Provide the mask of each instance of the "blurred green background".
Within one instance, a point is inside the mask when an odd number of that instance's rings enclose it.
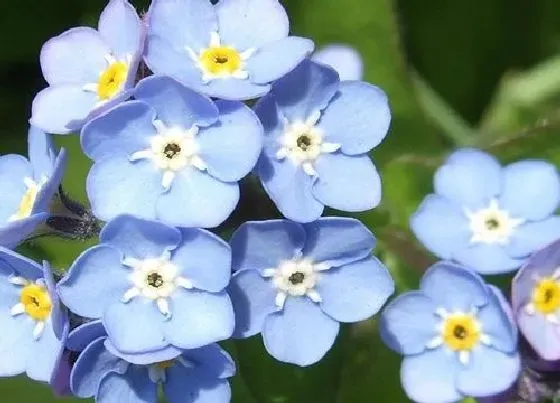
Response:
[[[505,162],[521,158],[545,157],[560,163],[560,1],[554,0],[285,0],[295,33],[313,38],[319,47],[334,42],[351,44],[361,52],[366,66],[366,79],[388,91],[393,113],[392,129],[386,141],[371,154],[381,170],[384,183],[384,201],[375,211],[359,215],[379,238],[378,254],[390,268],[401,291],[415,286],[419,275],[433,259],[417,245],[408,230],[408,217],[425,194],[431,191],[431,178],[434,169],[450,150],[460,146],[471,145],[490,150]],[[407,402],[399,383],[399,357],[387,350],[378,339],[375,319],[366,323],[344,328],[335,347],[323,362],[310,368],[300,369],[275,362],[265,354],[259,338],[225,345],[238,357],[240,375],[234,381],[234,403],[324,403]],[[38,61],[40,46],[50,37],[76,25],[95,25],[100,11],[106,5],[104,0],[52,0],[44,3],[33,0],[4,1],[0,13],[0,153],[25,153],[27,123],[34,94],[44,86]],[[84,180],[89,164],[80,154],[76,136],[67,136],[56,140],[70,149],[70,168],[65,178],[65,187],[74,197],[84,200]],[[0,381],[1,400],[44,403],[55,401],[46,387],[21,379]],[[57,268],[63,270],[86,245],[76,242],[47,240],[25,247],[26,252],[49,257]],[[147,0],[134,1],[139,11],[146,11]]]

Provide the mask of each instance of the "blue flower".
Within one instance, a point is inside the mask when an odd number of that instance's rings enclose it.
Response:
[[[528,261],[518,272],[512,283],[512,304],[520,330],[534,350],[545,360],[552,361],[560,360],[560,241],[557,241],[532,255]]]
[[[65,150],[61,150],[59,154],[55,153],[50,137],[38,129],[32,127],[29,131],[28,138],[28,148],[29,160],[20,155],[9,154],[0,157],[0,191],[2,195],[0,206],[0,245],[9,248],[14,248],[23,240],[35,230],[38,225],[47,219],[49,208],[53,195],[57,192],[66,164]]]
[[[127,98],[134,83],[137,70],[143,47],[143,26],[133,6],[126,0],[111,0],[101,15],[98,30],[87,27],[74,28],[46,42],[41,51],[40,61],[44,77],[49,86],[38,94],[33,102],[31,123],[36,126],[50,133],[67,134],[80,129],[85,122],[94,115]]]
[[[8,249],[0,248],[0,330],[0,349],[3,353],[0,362],[0,377],[9,377],[24,373],[33,380],[49,382],[62,353],[64,344],[68,333],[68,320],[66,312],[59,303],[52,274],[46,261],[42,266]]]
[[[266,350],[278,360],[303,366],[318,362],[332,346],[339,331],[339,322],[347,323],[365,320],[375,314],[394,291],[394,284],[384,265],[371,255],[376,240],[363,224],[354,219],[331,217],[304,225],[286,220],[277,220],[244,223],[233,235],[230,242],[232,249],[234,275],[229,289],[236,315],[235,337],[248,337],[262,332]]]
[[[123,354],[116,349],[104,333],[100,322],[91,322],[74,330],[68,340],[74,346],[78,345],[80,354],[72,369],[70,386],[72,391],[77,397],[86,398],[95,397],[97,403],[158,403],[158,389],[161,385],[167,401],[171,403],[229,403],[231,398],[231,390],[227,379],[235,374],[235,365],[230,356],[215,343],[195,350],[180,350],[169,348],[142,354]]]
[[[285,217],[295,221],[304,222],[314,221],[321,216],[325,205],[344,211],[364,211],[375,207],[381,200],[381,181],[376,169],[368,156],[368,152],[382,141],[390,125],[390,112],[386,96],[379,88],[363,82],[340,82],[337,73],[329,67],[306,61],[285,77],[275,82],[270,93],[259,101],[255,109],[265,128],[265,144],[258,167],[258,173],[266,191]]]
[[[401,367],[401,382],[409,398],[418,403],[438,403],[455,402],[469,396],[478,397],[491,396],[508,389],[516,380],[520,370],[520,359],[517,350],[517,331],[511,319],[511,311],[498,288],[486,285],[477,274],[452,263],[440,262],[428,269],[421,281],[420,289],[400,295],[387,306],[382,315],[381,326],[381,335],[388,346],[405,357]]]
[[[174,77],[190,88],[213,97],[232,100],[245,100],[259,97],[270,91],[270,83],[285,75],[313,51],[314,46],[311,40],[289,35],[289,22],[285,10],[277,0],[222,0],[216,5],[212,5],[209,0],[153,0],[149,13],[149,23],[145,61],[154,73]]]
[[[132,216],[122,215],[109,222],[101,231],[100,244],[89,249],[81,254],[58,285],[60,297],[66,306],[77,315],[88,318],[101,318],[112,342],[119,351],[133,354],[161,349],[167,346],[190,349],[229,338],[233,331],[234,319],[230,299],[224,289],[229,284],[231,255],[229,246],[216,236],[207,231],[199,229],[177,229],[158,222],[139,219]]]
[[[100,219],[108,220],[122,213],[134,214],[147,219],[157,219],[176,226],[193,227],[215,227],[224,221],[236,207],[239,199],[238,181],[252,170],[256,163],[262,146],[262,127],[254,113],[241,102],[221,101],[215,102],[186,88],[173,79],[164,77],[149,77],[140,82],[135,91],[136,100],[119,105],[86,125],[83,129],[81,141],[84,151],[95,163],[87,177],[87,190],[94,214]]]
[[[360,53],[350,46],[339,44],[332,44],[321,49],[314,53],[311,58],[313,61],[325,64],[336,70],[339,75],[341,81],[358,80],[362,80],[363,76],[363,61]]]
[[[560,180],[557,170],[552,164],[538,160],[525,160],[502,167],[494,157],[481,151],[473,149],[462,149],[453,153],[437,171],[434,178],[435,193],[427,196],[411,219],[412,230],[425,247],[440,258],[454,260],[482,274],[494,274],[510,271],[521,266],[530,254],[560,237],[560,217],[552,215],[560,203]]]

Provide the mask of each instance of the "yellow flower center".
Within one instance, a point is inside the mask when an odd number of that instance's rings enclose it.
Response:
[[[533,291],[532,298],[533,304],[536,310],[544,314],[549,314],[557,311],[560,307],[560,285],[554,278],[544,278],[538,282]]]
[[[50,315],[52,307],[51,299],[47,289],[43,286],[35,284],[30,284],[23,288],[20,295],[20,303],[23,304],[26,313],[32,318],[38,321],[43,321]]]
[[[33,210],[34,205],[38,194],[41,188],[41,186],[31,180],[27,180],[25,181],[27,188],[26,192],[24,193],[20,202],[18,210],[10,217],[10,221],[14,221],[26,218],[30,216]]]
[[[216,76],[227,75],[229,76],[237,71],[241,68],[242,60],[240,53],[232,47],[218,46],[220,47],[211,47],[203,51],[200,55],[200,63],[206,71]]]
[[[453,314],[446,318],[443,325],[442,336],[445,344],[453,351],[458,351],[471,350],[479,341],[481,334],[480,326],[475,318],[471,314],[456,313],[458,314]]]
[[[101,73],[98,83],[97,92],[99,100],[105,101],[112,98],[120,92],[128,77],[128,63],[121,61],[118,61],[111,63],[107,69]]]

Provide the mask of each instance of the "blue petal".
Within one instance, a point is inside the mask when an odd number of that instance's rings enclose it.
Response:
[[[35,341],[31,339],[35,324],[25,315],[20,315],[14,318],[10,312],[10,308],[19,302],[19,295],[14,293],[11,305],[2,305],[0,309],[0,328],[5,330],[0,333],[0,352],[3,358],[0,362],[0,377],[12,377],[25,372],[30,349],[30,344]],[[2,290],[1,299],[5,300],[6,296]]]
[[[420,354],[405,357],[401,367],[401,381],[404,389],[409,398],[414,401],[420,403],[451,402],[456,402],[463,398],[462,394],[457,391],[455,386],[458,361],[455,354],[450,354],[442,348],[430,350]]]
[[[25,177],[33,178],[33,171],[32,166],[26,158],[20,155],[10,154],[0,156],[0,189],[2,192],[2,202],[0,205],[0,223],[6,223],[12,215],[18,211],[23,196],[26,192],[27,188],[24,182]]]
[[[534,160],[527,160],[511,164],[504,168],[502,179],[502,193],[500,199],[500,205],[510,213],[513,217],[534,220],[542,220],[551,214],[558,208],[560,201],[560,178],[557,170],[555,166],[544,161]]]
[[[185,368],[178,364],[172,367],[166,371],[167,379],[163,386],[166,399],[169,403],[229,403],[231,400],[231,390],[228,381],[219,379],[202,377],[191,370]]]
[[[370,84],[362,82],[342,82],[337,93],[323,113],[318,126],[324,133],[324,141],[341,145],[341,151],[348,155],[356,155],[366,153],[381,143],[389,129],[391,118],[391,112],[386,94],[379,88]]]
[[[111,372],[122,372],[122,365],[119,365],[121,359],[113,355],[107,351],[104,345],[106,337],[101,337],[90,343],[82,352],[73,367],[71,374],[70,382],[71,390],[77,397],[84,398],[93,397],[97,393],[101,379]]]
[[[486,304],[489,299],[489,290],[481,277],[465,268],[450,262],[438,262],[427,269],[420,283],[420,288],[438,307],[442,307],[449,312],[470,312],[473,307],[480,307]]]
[[[171,320],[164,322],[166,340],[171,344],[183,349],[194,349],[212,343],[228,339],[233,332],[235,323],[234,313],[230,299],[226,292],[216,293],[203,292],[192,290],[178,290],[171,297],[171,308],[173,316]]]
[[[159,350],[156,350],[143,353],[131,354],[127,354],[120,351],[112,344],[110,339],[106,338],[104,342],[105,348],[113,355],[129,363],[139,365],[145,365],[172,360],[178,357],[183,351],[173,346],[167,346]]]
[[[365,320],[377,313],[393,293],[395,288],[394,283],[385,266],[375,257],[370,257],[357,262],[350,263],[334,269],[328,270],[321,274],[316,290],[322,298],[321,308],[327,315],[340,322],[351,323]]]
[[[183,276],[189,279],[196,288],[212,292],[218,292],[224,289],[229,282],[231,275],[231,251],[229,245],[219,237],[208,231],[194,228],[192,229],[181,229],[181,234],[182,242],[173,252],[171,260],[179,269],[179,275]]]
[[[28,134],[28,150],[29,160],[33,168],[34,177],[38,182],[42,176],[50,177],[54,169],[56,156],[52,141],[52,136],[35,127],[30,127]]]
[[[211,344],[200,348],[192,350],[186,350],[183,355],[183,357],[192,362],[196,363],[196,371],[200,374],[206,377],[223,379],[234,376],[236,371],[235,363],[229,354],[218,345],[220,344]]]
[[[446,199],[434,194],[430,194],[423,201],[415,213],[411,216],[410,223],[411,230],[414,234],[427,249],[439,257],[445,259],[452,259],[456,250],[469,244],[471,233],[466,216],[461,211],[458,206]]]
[[[291,259],[301,254],[306,240],[306,235],[303,228],[300,224],[286,220],[269,220],[258,222],[247,222],[241,225],[233,234],[230,241],[233,256],[232,269],[236,271],[247,269],[258,270],[260,271],[269,268],[275,268],[281,261]]]
[[[62,353],[64,340],[56,335],[53,328],[52,317],[45,322],[45,328],[39,340],[34,340],[32,332],[25,335],[19,342],[27,346],[26,356],[27,354],[26,373],[30,379],[41,382],[49,382],[55,370],[56,365],[60,355]],[[67,335],[61,335],[62,338]],[[24,319],[29,321],[29,318]]]
[[[520,308],[516,318],[518,323],[519,329],[521,333],[541,358],[548,361],[555,361],[560,360],[560,332],[557,325],[550,322],[541,313],[536,313],[532,315],[527,314],[522,307]]]
[[[210,33],[218,31],[217,20],[212,4],[208,1],[192,0],[180,0],[176,1],[158,0],[154,0],[149,10],[150,22],[148,29],[148,35],[157,35],[169,42],[177,49],[183,49],[188,46],[197,54],[200,50],[208,47],[210,42]],[[185,52],[185,62],[189,61],[188,54]],[[147,59],[152,58],[148,52]]]
[[[506,246],[507,253],[511,256],[521,258],[529,255],[536,251],[541,249],[550,244],[554,241],[560,238],[560,216],[553,216],[537,222],[527,222],[516,228],[510,237],[509,242]]]
[[[380,323],[382,338],[389,347],[399,353],[407,355],[420,353],[426,350],[426,345],[438,335],[438,326],[440,321],[435,314],[437,306],[432,300],[423,293],[419,291],[412,291],[398,296],[385,308],[382,314]]]
[[[469,365],[458,373],[457,383],[457,387],[465,396],[489,396],[497,394],[506,390],[517,380],[520,370],[520,355],[516,352],[510,355],[506,354],[483,345],[478,348],[472,350]]]
[[[219,32],[221,41],[224,45],[231,46],[241,51],[253,48],[260,48],[268,43],[279,40],[287,36],[289,31],[289,21],[285,10],[278,0],[222,0],[215,7],[219,22]]]
[[[129,272],[121,263],[121,253],[114,248],[106,245],[97,245],[83,252],[73,264],[66,275],[58,284],[58,292],[63,303],[75,314],[88,318],[100,318],[107,309],[115,303],[119,304],[124,294],[131,286],[128,276]]]
[[[368,155],[347,156],[338,152],[330,154],[323,154],[317,159],[315,168],[319,176],[313,185],[313,195],[322,203],[338,210],[353,212],[357,212],[369,210],[377,206],[381,200],[381,179],[374,165]]]
[[[124,374],[111,373],[107,375],[102,379],[96,398],[96,403],[153,403],[157,402],[157,384],[153,382],[149,379],[147,369],[143,367],[137,367],[131,366],[129,370]]]
[[[217,102],[220,113],[219,123],[204,129],[197,135],[197,142],[199,146],[199,155],[207,165],[208,172],[213,176],[225,182],[238,181],[249,173],[255,166],[262,148],[263,136],[263,129],[257,117],[252,110],[240,102],[224,101]]]
[[[247,64],[247,68],[251,80],[258,84],[264,84],[272,82],[282,77],[291,71],[307,57],[314,50],[314,43],[310,40],[305,38],[290,36],[267,44],[260,48],[255,55],[248,59]]]
[[[11,222],[4,226],[0,227],[0,246],[14,249],[23,240],[29,235],[42,223],[50,216],[46,213],[38,213],[24,219]]]
[[[155,111],[146,103],[138,101],[130,101],[116,107],[86,124],[81,131],[81,144],[85,154],[95,161],[114,155],[125,155],[129,156],[136,152],[150,148],[150,138],[158,134],[152,122],[155,118]]]
[[[463,207],[467,207],[471,210],[486,207],[490,200],[498,195],[501,189],[501,167],[497,159],[490,155],[479,150],[466,148],[454,152],[447,160],[444,165],[437,170],[434,179],[434,185],[435,191],[438,195],[443,196]]]
[[[274,158],[269,158],[262,154],[257,166],[259,177],[266,192],[273,201],[280,212],[287,218],[300,222],[310,222],[319,218],[324,210],[324,205],[315,198],[312,193],[313,178],[307,174],[299,167],[287,159],[280,161]]]
[[[338,90],[340,81],[336,72],[329,67],[306,60],[304,61],[290,73],[278,80],[273,84],[271,94],[288,120],[293,121],[299,120],[304,121],[313,113],[325,109]]]
[[[311,223],[303,225],[306,235],[306,241],[303,255],[311,259],[317,263],[325,263],[331,267],[337,267],[352,262],[360,260],[371,255],[371,253],[375,246],[376,241],[374,235],[358,220],[351,218],[325,217]],[[342,238],[345,242],[339,242]]]
[[[212,228],[216,227],[226,220],[236,207],[239,200],[239,187],[237,183],[224,183],[193,167],[187,167],[176,173],[170,190],[159,197],[156,206],[157,218],[162,221],[176,226]]]
[[[255,112],[260,120],[264,130],[265,139],[264,150],[270,158],[275,157],[276,153],[280,147],[278,140],[283,133],[284,129],[284,121],[285,119],[273,96],[265,96],[257,102],[254,108]]]
[[[339,323],[323,313],[318,305],[305,297],[288,297],[285,303],[283,311],[274,313],[267,317],[264,324],[263,337],[266,349],[273,357],[280,361],[294,364],[304,367],[318,362],[330,349],[334,343],[339,330]]]
[[[105,56],[111,53],[110,49],[96,30],[88,27],[77,27],[69,30],[58,36],[52,38],[43,45],[40,56],[41,68],[46,81],[51,85],[67,84],[71,83],[80,84],[97,83],[99,79],[99,74],[107,68]],[[69,107],[70,102],[55,105],[59,108],[61,104]]]
[[[457,250],[454,256],[455,260],[477,272],[485,275],[506,273],[514,270],[518,268],[524,263],[524,259],[516,259],[509,256],[503,246],[495,244],[475,244],[475,245]]]
[[[54,171],[51,167],[51,172],[46,183],[41,188],[36,198],[33,208],[33,213],[43,212],[47,212],[50,210],[50,206],[53,200],[53,196],[57,193],[66,169],[67,164],[66,151],[65,149],[61,149],[54,163]],[[43,178],[39,177],[35,171],[36,182],[40,182]],[[34,170],[36,169],[34,164]]]
[[[86,185],[87,193],[94,213],[99,219],[107,221],[121,214],[133,214],[146,219],[156,219],[156,203],[164,190],[161,181],[162,173],[151,161],[143,160],[132,162],[124,155],[117,155],[104,159],[93,165],[88,175]]]
[[[238,100],[242,101],[254,99],[261,97],[268,93],[270,89],[270,85],[252,83],[249,79],[223,78],[225,79],[215,79],[204,85],[199,78],[199,82],[192,85],[193,89],[215,98],[219,98],[225,100]]]
[[[32,108],[32,116],[30,120],[30,124],[50,133],[63,134],[68,134],[81,128],[97,104],[97,95],[93,92],[83,91],[83,85],[77,84],[65,84],[59,86],[49,87],[38,93],[33,101]],[[61,105],[66,106],[61,109]]]
[[[262,332],[264,322],[267,316],[278,310],[275,300],[277,292],[270,279],[265,279],[256,270],[246,270],[235,273],[233,276],[228,291],[231,297],[235,314],[236,324],[233,337],[238,338],[246,338]]]
[[[483,332],[491,337],[492,347],[504,353],[511,354],[517,350],[517,330],[511,318],[511,309],[504,297],[499,289],[493,289],[489,294],[489,303],[482,307],[478,313],[477,316],[481,323]]]
[[[160,222],[141,219],[130,215],[120,215],[109,222],[102,230],[100,234],[100,243],[108,244],[120,252],[124,257],[128,257],[140,259],[158,258],[168,251],[175,249],[181,242],[181,235],[179,231]]]
[[[112,50],[119,60],[126,59],[127,56],[136,56],[141,50],[143,31],[143,26],[133,6],[126,0],[111,0],[101,14],[98,27],[99,31],[105,42],[109,44]]]
[[[75,328],[69,334],[66,343],[66,348],[75,352],[81,352],[91,343],[98,338],[106,336],[106,332],[100,319],[88,322],[87,322]]]
[[[47,261],[43,261],[42,268],[44,281],[52,303],[51,314],[52,327],[57,338],[65,343],[68,336],[69,328],[69,321],[67,309],[61,305],[56,288],[56,284],[52,270],[49,263]]]
[[[333,44],[323,48],[314,53],[311,59],[316,62],[322,63],[328,65],[337,71],[341,81],[354,80],[362,80],[364,67],[362,58],[359,52],[349,46],[338,44]]]
[[[168,77],[151,76],[139,82],[135,90],[135,98],[148,104],[156,111],[157,119],[161,120],[168,126],[178,126],[185,129],[189,129],[194,125],[205,127],[214,124],[218,118],[219,112],[217,106],[208,98],[193,91],[185,87],[179,82],[172,78]]]
[[[33,260],[24,256],[23,256],[16,252],[0,246],[0,269],[9,274],[15,274],[16,276],[20,276],[30,281],[36,281],[36,280],[44,277],[43,267]]]

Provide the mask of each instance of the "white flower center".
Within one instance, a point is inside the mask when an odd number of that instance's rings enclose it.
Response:
[[[190,290],[193,286],[191,281],[183,277],[178,275],[179,270],[170,260],[169,253],[165,253],[161,258],[140,260],[132,258],[126,258],[122,263],[133,270],[129,277],[133,286],[123,294],[122,302],[127,303],[136,297],[143,297],[155,301],[160,312],[168,318],[172,318],[167,298],[171,296],[175,291],[178,286]]]
[[[491,244],[496,243],[504,245],[508,243],[510,237],[517,227],[526,220],[520,219],[512,218],[507,211],[499,209],[498,200],[492,199],[488,207],[480,209],[474,212],[465,208],[464,212],[469,220],[469,226],[472,233],[470,243],[484,243]]]
[[[323,263],[315,264],[309,259],[303,258],[296,258],[291,260],[281,262],[277,268],[270,268],[263,271],[263,277],[272,279],[273,284],[277,290],[276,303],[278,307],[283,308],[286,299],[288,295],[298,297],[305,296],[309,297],[312,301],[318,303],[322,301],[321,297],[315,289],[319,276],[318,272],[330,268]]]
[[[44,185],[48,180],[44,175],[39,183],[35,182],[33,179],[28,177],[24,178],[24,183],[27,188],[26,192],[23,195],[19,205],[17,211],[8,218],[9,222],[20,220],[26,218],[30,216],[33,210],[37,196]]]
[[[190,165],[202,171],[206,170],[207,166],[198,154],[199,148],[196,139],[199,129],[196,125],[187,130],[177,126],[167,127],[161,120],[155,120],[153,123],[157,130],[157,135],[150,138],[150,148],[133,153],[129,159],[135,161],[142,159],[151,159],[159,169],[163,170],[162,184],[163,188],[167,190],[170,188],[176,172],[184,168],[185,166]]]
[[[305,121],[284,122],[284,133],[279,139],[280,147],[275,156],[280,160],[288,158],[294,163],[299,166],[310,176],[318,176],[314,166],[315,160],[323,153],[332,153],[341,148],[341,144],[324,142],[323,139],[324,135],[321,129],[317,128],[316,125],[321,116],[320,111],[316,111]]]

